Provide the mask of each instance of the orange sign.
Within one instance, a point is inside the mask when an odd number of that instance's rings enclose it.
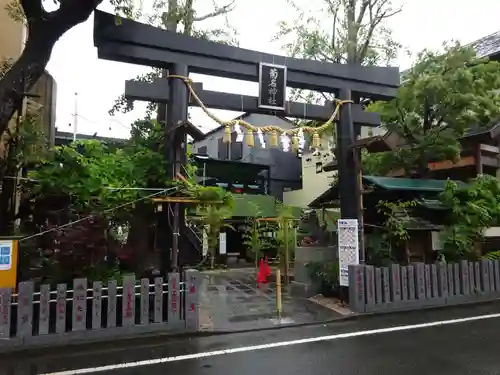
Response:
[[[0,288],[10,288],[15,289],[17,285],[17,278],[18,256],[18,240],[0,240]]]

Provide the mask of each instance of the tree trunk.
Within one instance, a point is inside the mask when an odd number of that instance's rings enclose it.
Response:
[[[76,25],[86,21],[102,0],[67,0],[61,2],[58,10],[51,12],[45,11],[41,0],[20,0],[28,25],[28,37],[23,51],[20,57],[0,82],[0,136],[6,130],[9,122],[16,109],[16,104],[22,99],[25,92],[30,90],[43,74],[55,44],[64,33]]]
[[[347,21],[347,57],[347,64],[356,64],[357,60],[357,48],[358,40],[355,10],[356,10],[356,0],[349,0],[347,3],[346,15]]]
[[[14,198],[15,190],[15,179],[11,178],[4,178],[0,195],[0,235],[5,236],[12,235],[13,226],[14,218],[14,213],[11,209],[12,205],[11,203]],[[6,168],[6,176],[14,176],[8,172],[12,172],[12,168]]]
[[[53,47],[57,39],[52,36],[45,35],[46,33],[42,32],[34,37],[28,38],[24,49],[20,57],[0,82],[0,134],[3,134],[7,127],[9,122],[16,110],[18,102],[23,99],[24,93],[30,89],[38,80],[43,75],[46,66],[50,58]]]
[[[420,179],[425,179],[429,177],[430,171],[428,166],[428,162],[425,154],[423,152],[418,159],[417,164],[416,177]]]
[[[127,246],[133,253],[133,258],[135,262],[136,271],[142,274],[146,266],[153,262],[156,263],[155,266],[159,266],[159,261],[151,258],[155,255],[154,247],[150,247],[150,240],[151,236],[150,225],[152,221],[151,215],[147,208],[140,205],[138,205],[135,210],[130,221],[130,227],[127,239]]]

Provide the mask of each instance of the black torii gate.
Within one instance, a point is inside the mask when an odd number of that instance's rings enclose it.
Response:
[[[344,101],[353,100],[353,104],[343,104],[340,110],[340,123],[337,129],[337,154],[342,218],[360,219],[360,206],[359,166],[353,146],[356,132],[354,124],[375,127],[381,123],[378,114],[365,112],[359,102],[361,97],[373,100],[389,100],[394,97],[400,82],[399,69],[391,67],[367,67],[328,63],[268,54],[220,44],[175,33],[126,19],[117,25],[115,15],[96,10],[94,18],[94,43],[98,50],[98,58],[168,69],[171,75],[188,77],[190,72],[256,82],[260,82],[259,97],[223,93],[203,90],[202,85],[195,82],[194,88],[202,102],[209,108],[247,112],[275,114],[278,110],[283,116],[316,120],[329,120],[334,108],[331,102],[324,106],[286,102],[285,95],[286,87],[333,93],[335,97]],[[188,88],[181,80],[160,79],[153,83],[127,81],[125,92],[127,99],[144,100],[167,104],[166,145],[167,159],[173,166],[172,177],[180,171],[185,161],[186,131],[174,131],[187,122],[189,105],[198,105],[195,101],[189,101]],[[284,78],[280,81],[277,89],[278,105],[262,105],[262,68],[277,67]],[[179,242],[178,234],[182,232],[184,224],[183,212],[176,204],[172,243],[172,264],[176,267]],[[361,248],[360,261],[364,261],[364,252]]]

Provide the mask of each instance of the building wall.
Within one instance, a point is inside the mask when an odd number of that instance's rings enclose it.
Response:
[[[337,172],[326,172],[322,171],[322,167],[333,160],[333,154],[332,149],[335,147],[336,141],[332,135],[321,135],[321,147],[315,152],[312,150],[305,151],[302,157],[301,164],[301,168],[302,188],[294,191],[285,192],[283,200],[285,204],[306,208],[310,202],[329,189],[336,176]],[[384,130],[380,127],[376,128],[362,127],[360,138],[364,138],[380,134]]]
[[[41,125],[43,127],[42,131],[49,141],[50,145],[54,145],[55,136],[57,93],[57,84],[53,77],[46,71],[42,77],[37,82],[30,91],[31,94],[38,95],[39,97],[30,98],[35,102],[36,102],[42,106],[41,115],[42,118]]]
[[[274,196],[279,200],[283,200],[283,190],[300,188],[301,162],[300,158],[294,153],[290,152],[284,152],[279,148],[273,148],[269,146],[269,135],[263,135],[266,143],[266,148],[262,148],[258,136],[254,133],[254,139],[255,147],[251,147],[247,145],[244,138],[242,145],[242,152],[240,161],[250,163],[265,165],[270,167],[270,194]],[[219,159],[219,142],[223,138],[225,129],[220,129],[212,133],[209,133],[206,139],[193,143],[193,152],[200,152],[201,148],[206,147],[206,155],[215,159]],[[250,114],[243,119],[257,128],[269,125],[275,125],[285,129],[290,129],[294,127],[292,123],[284,119],[272,115],[256,114]],[[231,155],[229,146],[228,160],[234,160]]]
[[[315,152],[312,150],[306,150],[302,156],[301,165],[302,188],[294,191],[285,192],[283,201],[287,205],[291,205],[299,207],[306,208],[311,201],[329,189],[337,172],[326,172],[322,171],[322,167],[333,159],[333,153],[331,150],[334,146],[334,137],[330,135],[321,136],[321,147]]]
[[[25,28],[23,24],[13,21],[9,16],[5,9],[5,8],[12,0],[0,0],[0,60],[9,59],[16,59],[21,53],[24,45],[25,35]]]
[[[52,76],[46,71],[29,92],[35,96],[27,99],[28,104],[24,109],[37,108],[41,108],[41,115],[42,119],[40,122],[41,130],[49,141],[50,145],[54,145],[54,139],[56,115],[56,83]],[[26,36],[26,29],[23,24],[13,21],[9,16],[5,8],[12,0],[0,0],[0,60],[9,59],[16,61],[21,54],[24,47]],[[15,125],[15,115],[11,122],[11,127]],[[0,149],[3,149],[3,145],[0,145]],[[4,143],[5,141],[5,137],[3,136]]]
[[[294,126],[289,122],[276,116],[260,114],[250,114],[244,118],[245,121],[257,127],[261,127],[269,125],[275,125],[285,129],[290,129]],[[203,140],[195,143],[193,149],[195,153],[200,147],[207,146],[207,156],[217,159],[218,157],[218,141],[223,137],[225,129],[219,129],[213,133],[209,132],[207,137]],[[251,158],[251,154],[256,152],[256,148],[261,148],[258,137],[254,134],[255,147],[249,147],[244,141],[243,144],[242,161],[246,162]],[[267,143],[269,141],[269,137],[264,136]],[[229,156],[230,160],[231,156]]]

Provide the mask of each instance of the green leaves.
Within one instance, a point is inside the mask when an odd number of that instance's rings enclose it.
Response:
[[[500,185],[495,177],[487,175],[481,175],[471,181],[471,183],[465,187],[460,187],[454,182],[448,181],[445,190],[441,193],[440,198],[441,203],[450,211],[449,223],[442,234],[446,259],[456,260],[464,257],[475,258],[475,246],[476,242],[482,239],[484,230],[489,227],[500,225]]]
[[[310,8],[303,9],[290,0],[288,1],[297,12],[297,18],[291,22],[281,21],[279,25],[280,29],[274,39],[284,41],[284,47],[290,56],[336,63],[350,63],[366,65],[389,65],[397,56],[397,52],[402,46],[393,39],[391,30],[386,26],[386,20],[400,12],[401,8],[395,8],[390,0],[329,0],[324,2],[324,6],[313,13]],[[321,13],[321,17],[314,16]]]
[[[164,162],[162,153],[155,151],[153,147],[159,148],[158,144],[163,144],[163,133],[158,132],[159,126],[156,122],[138,121],[133,126],[131,139],[125,142],[122,148],[111,148],[96,140],[81,141],[68,146],[57,147],[49,158],[36,169],[30,173],[30,177],[36,180],[35,192],[40,194],[70,197],[73,208],[79,212],[87,212],[104,211],[134,201],[151,193],[140,188],[162,188],[166,186],[167,181]],[[116,213],[127,213],[134,207],[131,205]]]
[[[4,8],[5,10],[11,19],[17,22],[27,24],[26,16],[25,15],[23,9],[19,0],[11,0]]]
[[[0,79],[2,79],[10,68],[11,68],[12,64],[12,61],[9,59],[3,59],[1,60],[0,61]]]
[[[192,0],[175,0],[177,1],[154,0],[151,4],[151,12],[146,18],[146,22],[152,25],[176,32],[202,39],[207,39],[221,44],[238,45],[237,37],[237,30],[228,23],[227,16],[234,8],[234,1],[221,6],[215,1],[213,1],[214,7],[213,11],[200,16],[197,13]],[[128,113],[134,109],[134,102],[126,99],[124,95],[120,95],[115,101],[109,112],[112,116],[115,112]],[[151,83],[160,78],[167,72],[163,69],[154,68],[151,72],[137,76],[135,80],[141,82],[149,82]],[[221,18],[222,27],[206,29],[195,27],[205,20]],[[146,117],[152,117],[157,108],[156,103],[149,102],[147,108],[146,113]],[[113,0],[116,4],[117,9],[124,13],[119,6],[124,6],[125,11],[131,8],[128,0],[123,4],[120,3],[124,0]],[[140,14],[135,15],[129,12],[124,12],[130,18],[139,18]]]
[[[279,40],[288,56],[332,63],[349,63],[363,65],[370,65],[387,66],[394,62],[402,46],[393,38],[391,29],[387,27],[386,20],[398,13],[401,9],[393,6],[391,0],[325,0],[319,8],[313,9],[313,5],[308,3],[306,7],[299,7],[294,0],[286,1],[295,9],[296,19],[281,21],[279,25],[279,32],[274,36],[273,41]],[[333,96],[328,93],[319,93],[310,91],[293,89],[291,97],[295,100],[318,104],[325,100],[332,100]]]
[[[394,202],[384,201],[380,201],[377,205],[377,212],[383,216],[384,238],[390,243],[401,244],[409,239],[409,234],[405,224],[409,217],[409,210],[417,205],[415,201],[398,201]]]
[[[406,146],[390,153],[391,164],[396,168],[403,168],[407,174],[415,172],[422,176],[427,176],[427,165],[429,161],[458,160],[460,156],[459,138],[465,135],[466,131],[471,128],[483,128],[500,115],[500,97],[497,91],[500,87],[500,63],[476,58],[474,49],[467,47],[463,47],[458,44],[445,45],[444,52],[440,53],[425,50],[419,54],[416,65],[402,76],[402,84],[395,99],[389,102],[378,102],[371,105],[368,110],[379,112],[385,129],[397,134],[406,140]]]

